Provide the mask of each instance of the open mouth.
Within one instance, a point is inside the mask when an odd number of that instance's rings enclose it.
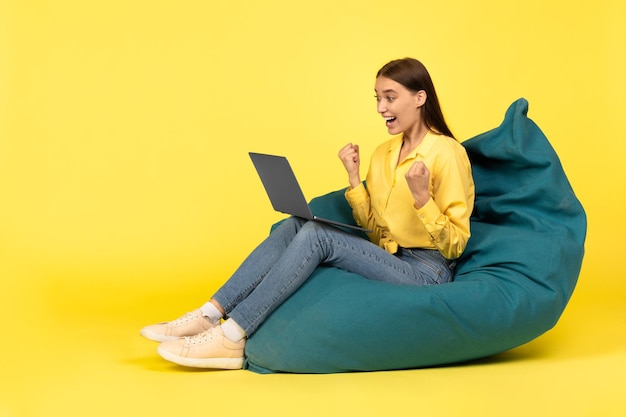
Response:
[[[386,125],[388,126],[392,124],[396,119],[395,117],[385,117]]]

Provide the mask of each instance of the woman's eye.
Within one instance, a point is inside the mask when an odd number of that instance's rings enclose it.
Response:
[[[395,97],[390,96],[386,96],[384,99],[388,102],[390,103],[394,101],[395,101]],[[382,100],[383,98],[379,96],[374,96],[377,102],[383,101]]]

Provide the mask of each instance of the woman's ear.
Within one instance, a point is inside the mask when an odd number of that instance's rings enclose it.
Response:
[[[415,94],[416,106],[418,107],[422,107],[426,102],[427,98],[427,94],[425,90],[420,90]]]

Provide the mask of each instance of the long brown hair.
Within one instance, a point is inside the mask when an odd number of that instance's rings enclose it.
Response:
[[[442,134],[454,138],[454,137],[446,122],[442,112],[432,79],[425,66],[419,61],[413,58],[404,58],[391,61],[383,66],[378,72],[376,76],[377,78],[381,76],[394,80],[413,92],[424,90],[427,96],[426,102],[424,105],[424,121],[428,129],[436,133]]]

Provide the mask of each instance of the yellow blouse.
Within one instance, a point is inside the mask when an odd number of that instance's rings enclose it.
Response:
[[[470,216],[473,209],[474,197],[474,185],[471,173],[471,166],[464,147],[453,138],[429,132],[418,146],[402,161],[398,163],[399,154],[402,144],[402,135],[396,136],[380,145],[372,155],[366,182],[367,188],[362,185],[347,190],[345,195],[357,223],[361,226],[373,230],[368,236],[372,242],[384,248],[391,253],[397,253],[397,247],[434,249],[438,250],[448,259],[458,258],[465,248],[470,235]],[[430,199],[427,204],[418,209],[404,176],[413,163],[422,160],[430,172]]]

